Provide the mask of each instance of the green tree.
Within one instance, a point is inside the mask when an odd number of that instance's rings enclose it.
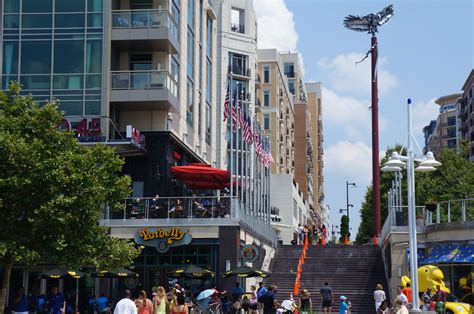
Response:
[[[343,242],[346,235],[349,240],[349,218],[347,215],[343,215],[341,218],[340,231],[340,242]]]
[[[63,116],[58,110],[55,103],[49,103],[40,108],[31,97],[20,96],[20,89],[18,85],[12,84],[7,92],[0,94],[0,210],[1,216],[0,241],[0,263],[5,269],[0,300],[0,309],[4,309],[6,288],[9,284],[12,264],[32,265],[42,262],[52,263],[72,269],[87,265],[102,268],[110,268],[130,265],[135,257],[139,254],[139,249],[131,242],[110,237],[105,227],[99,226],[100,216],[106,203],[112,206],[120,206],[121,200],[129,195],[130,177],[118,175],[124,162],[112,150],[101,145],[87,149],[80,145],[71,133],[59,130],[57,126]]]
[[[415,177],[416,201],[417,205],[424,205],[437,202],[470,197],[474,196],[474,163],[470,162],[465,158],[467,148],[464,144],[459,152],[449,149],[444,149],[440,157],[442,164],[435,172],[425,173],[415,173]],[[356,239],[356,243],[360,244],[368,242],[373,235],[372,186],[368,186],[360,212],[361,222]],[[387,216],[388,204],[388,192],[391,187],[391,183],[394,178],[394,174],[389,172],[381,172],[381,209],[382,225]],[[407,203],[406,199],[407,195],[406,188],[406,170],[402,171],[403,176],[402,185],[402,195],[405,207]],[[394,150],[399,151],[402,146],[398,145],[393,148],[388,148],[386,154],[381,163],[383,165],[389,158]],[[471,217],[474,213],[468,213]]]

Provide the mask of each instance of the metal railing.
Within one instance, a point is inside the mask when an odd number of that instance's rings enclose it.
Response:
[[[232,23],[231,26],[231,30],[235,32],[242,33],[242,34],[245,33],[245,27],[244,25]]]
[[[107,206],[104,213],[104,219],[120,219],[124,220],[139,219],[160,219],[183,218],[229,218],[231,214],[230,197],[223,197],[207,196],[205,197],[138,197],[125,199],[122,208],[113,208]]]
[[[251,77],[251,71],[249,67],[239,65],[234,63],[233,65],[229,65],[228,68],[228,73],[232,73],[234,75],[244,76],[247,77]]]
[[[168,10],[146,9],[148,10],[116,10],[112,11],[112,29],[133,29],[156,28],[160,28],[164,27],[169,28],[174,39],[178,40],[178,28],[176,22]]]
[[[417,227],[425,227],[430,225],[464,221],[474,221],[474,198],[468,198],[464,199],[460,199],[456,200],[444,201],[437,203],[435,212],[427,210],[425,206],[416,206],[417,216],[417,222],[416,220]],[[381,237],[382,241],[389,234],[393,227],[406,227],[408,223],[407,206],[403,206],[399,207],[395,206],[389,206],[387,217],[381,231]]]
[[[113,90],[130,90],[153,89],[167,89],[176,97],[178,96],[177,83],[168,71],[113,71],[111,74],[111,84]]]

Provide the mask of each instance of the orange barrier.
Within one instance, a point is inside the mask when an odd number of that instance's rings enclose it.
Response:
[[[309,244],[308,242],[308,238],[306,235],[303,245],[303,249],[300,256],[298,263],[297,270],[297,272],[295,280],[293,292],[293,296],[297,296],[299,292],[301,281],[302,265],[304,264],[306,256],[306,252],[308,248]]]
[[[374,237],[373,244],[374,246],[378,246],[379,244],[379,240],[376,234]]]

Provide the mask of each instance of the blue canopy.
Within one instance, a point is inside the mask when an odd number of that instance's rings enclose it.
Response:
[[[474,264],[474,245],[470,244],[464,245],[441,245],[433,247],[430,253],[426,254],[426,256],[418,261],[419,265],[436,264]]]

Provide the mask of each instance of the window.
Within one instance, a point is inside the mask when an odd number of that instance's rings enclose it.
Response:
[[[192,78],[194,73],[194,67],[193,69],[194,61],[194,36],[192,32],[188,29],[188,33],[187,40],[188,38],[187,49],[187,72],[188,76]]]
[[[207,144],[211,144],[212,121],[211,110],[211,105],[208,103],[206,103],[206,142]]]
[[[447,120],[447,124],[448,126],[452,126],[456,125],[456,117],[448,117]]]
[[[152,9],[152,0],[131,0],[130,3],[130,9],[133,10],[137,10]]]
[[[212,101],[212,95],[211,91],[212,85],[212,65],[209,59],[206,59],[206,100],[210,102]]]
[[[179,64],[176,58],[173,57],[171,60],[171,74],[173,78],[176,82],[178,82],[179,76]]]
[[[5,13],[19,13],[20,3],[20,1],[16,0],[5,0],[4,9]]]
[[[265,65],[264,68],[264,83],[270,83],[270,67],[267,65]]]
[[[270,91],[264,91],[264,106],[268,107],[269,105],[270,107]]]
[[[3,74],[17,74],[18,72],[18,42],[9,42],[5,41],[3,45],[3,61],[2,70]]]
[[[212,19],[209,17],[207,17],[207,20],[206,25],[207,23],[206,30],[206,52],[208,57],[211,58],[212,56],[212,26],[213,28]]]
[[[46,74],[51,72],[51,41],[22,41],[21,44],[22,53],[21,54],[21,74]]]
[[[67,0],[55,0],[55,11],[58,12],[84,12],[85,10],[85,0],[73,0],[75,1]]]
[[[88,2],[87,6],[88,12],[103,12],[103,0],[88,0]]]
[[[22,27],[25,28],[51,28],[52,19],[52,15],[50,14],[23,14],[22,17]]]
[[[52,12],[52,0],[23,0],[22,2],[23,4],[22,9],[23,13],[33,13],[48,12]],[[13,0],[19,2],[21,1],[15,0]]]
[[[289,80],[288,82],[288,86],[290,93],[294,95],[295,93],[295,84],[294,80]]]
[[[285,63],[284,66],[284,74],[288,77],[293,78],[291,77],[295,77],[294,68],[294,64],[292,63]]]
[[[194,102],[193,95],[193,85],[192,81],[188,78],[187,85],[187,91],[186,96],[187,94],[187,106],[186,119],[189,125],[193,126],[193,100]]]
[[[264,114],[264,129],[266,130],[270,130],[270,115],[268,114]]]
[[[191,27],[189,28],[194,29],[194,15],[195,5],[195,1],[188,1],[188,21],[187,19],[188,27]]]
[[[248,56],[240,54],[230,52],[229,55],[229,72],[231,72],[236,75],[245,76],[250,77],[250,70],[247,65],[248,63]]]
[[[84,27],[85,20],[84,16],[86,15],[82,14],[56,14],[55,17],[55,27],[58,28],[80,28]]]
[[[231,15],[231,30],[235,32],[241,33],[245,33],[245,11],[240,9],[234,8],[232,8]]]

